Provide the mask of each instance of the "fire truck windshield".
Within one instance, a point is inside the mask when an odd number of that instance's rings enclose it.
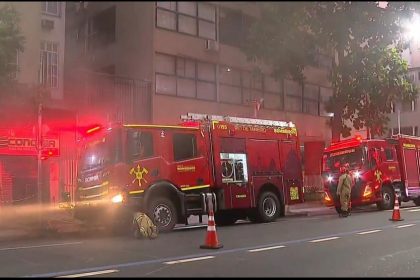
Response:
[[[323,171],[335,172],[339,172],[340,167],[348,163],[351,169],[362,168],[364,161],[364,155],[362,147],[353,147],[355,148],[350,148],[334,151],[324,154],[323,163]]]
[[[101,136],[101,137],[90,140],[87,141],[84,146],[82,151],[80,165],[81,170],[87,170],[103,166],[111,163],[114,161],[116,153],[116,148],[113,144],[113,134],[109,133],[111,134]]]

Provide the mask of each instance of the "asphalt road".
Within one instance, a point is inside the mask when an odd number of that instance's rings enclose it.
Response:
[[[349,218],[340,218],[334,214],[305,217],[286,217],[269,224],[253,224],[245,222],[226,227],[217,227],[217,236],[224,247],[216,250],[200,249],[205,240],[206,228],[180,229],[170,233],[162,234],[155,240],[138,240],[125,236],[113,236],[100,233],[88,236],[43,239],[4,243],[0,243],[0,276],[67,277],[95,276],[106,277],[241,277],[346,277],[407,277],[420,275],[420,207],[402,207],[400,212],[404,221],[396,222],[389,221],[393,211],[377,211],[373,207],[356,210]]]

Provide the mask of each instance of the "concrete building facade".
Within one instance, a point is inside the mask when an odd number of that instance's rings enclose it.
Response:
[[[330,138],[330,129],[326,123],[328,115],[323,109],[324,103],[332,93],[327,77],[328,71],[328,61],[323,63],[325,67],[307,67],[305,71],[306,81],[303,87],[291,80],[277,81],[270,76],[270,69],[262,66],[263,74],[253,73],[255,64],[248,62],[240,47],[244,40],[245,32],[243,28],[258,18],[258,3],[254,2],[122,2],[85,2],[84,8],[68,7],[67,52],[68,62],[65,67],[71,71],[82,69],[135,79],[152,81],[152,100],[151,121],[157,123],[178,122],[180,115],[192,110],[196,112],[250,117],[254,115],[254,101],[263,100],[257,117],[293,121],[297,124],[303,141],[314,139],[328,142]]]
[[[389,126],[389,135],[401,133],[407,135],[420,136],[419,128],[420,126],[420,110],[419,106],[420,98],[420,94],[415,101],[409,102],[405,102],[401,104],[396,104],[393,109],[393,113],[389,115],[390,119]],[[403,52],[402,57],[408,62],[409,72],[409,77],[412,82],[420,89],[420,38],[415,38],[410,41],[409,48]]]
[[[45,1],[43,2],[12,2],[8,3],[4,2],[0,4],[1,5],[11,4],[19,14],[21,33],[25,39],[23,52],[18,52],[16,58],[16,63],[19,69],[15,76],[18,83],[31,86],[41,84],[45,85],[51,91],[51,98],[56,100],[63,99],[64,75],[65,17],[66,2],[53,2]]]
[[[254,117],[277,120],[293,121],[298,129],[302,148],[308,143],[320,142],[327,146],[331,140],[331,130],[328,124],[329,115],[324,109],[324,104],[333,93],[327,77],[331,67],[331,57],[319,55],[318,63],[305,69],[305,84],[301,85],[289,79],[279,81],[272,77],[268,66],[252,64],[241,49],[245,41],[246,31],[259,16],[259,2],[92,2],[68,3],[66,33],[66,95],[71,99],[79,92],[77,101],[82,102],[99,91],[94,84],[87,85],[79,83],[92,73],[109,77],[123,77],[128,80],[150,83],[150,92],[144,103],[139,103],[136,110],[147,112],[137,118],[130,117],[128,121],[179,124],[180,116],[189,112],[246,117]],[[107,116],[105,120],[111,120],[113,116]],[[101,103],[97,101],[89,106]],[[127,122],[127,118],[118,119]],[[113,105],[119,99],[114,99]]]
[[[44,109],[42,114],[44,118],[42,134],[44,138],[53,140],[55,148],[61,150],[61,156],[42,161],[40,169],[42,173],[41,185],[43,201],[56,202],[60,201],[60,188],[64,188],[65,182],[70,182],[74,174],[66,174],[70,160],[68,156],[74,153],[67,144],[60,149],[60,142],[64,143],[73,136],[65,133],[60,136],[50,136],[46,108],[54,104],[59,105],[63,103],[64,91],[64,72],[65,18],[66,2],[48,1],[41,2],[4,2],[0,4],[13,6],[19,17],[19,27],[24,40],[24,50],[16,53],[15,60],[10,62],[17,65],[18,70],[13,76],[16,82],[16,87],[11,87],[11,95],[22,94],[20,102],[25,102],[27,107],[22,107],[18,114],[8,107],[11,104],[0,104],[2,112],[6,114],[8,121],[1,119],[0,124],[0,205],[33,203],[38,201],[37,147],[37,105],[33,99],[40,84],[50,94],[43,96]]]

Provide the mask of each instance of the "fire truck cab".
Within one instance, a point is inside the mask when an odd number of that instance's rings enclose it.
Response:
[[[359,137],[334,143],[325,149],[323,157],[323,168],[322,173],[324,184],[324,204],[327,206],[335,206],[338,212],[340,207],[338,198],[336,192],[338,182],[340,165],[349,164],[350,168],[350,172],[353,177],[354,181],[351,194],[351,205],[356,206],[376,203],[377,207],[381,210],[393,208],[395,199],[395,193],[399,194],[399,199],[406,202],[412,199],[416,205],[420,205],[420,174],[419,170],[420,142],[420,138],[401,135],[395,135],[388,139],[377,139],[363,140]]]
[[[188,114],[178,126],[167,125],[131,124],[97,129],[83,140],[79,162],[78,185],[75,208],[76,217],[84,220],[101,215],[108,219],[114,215],[122,215],[127,217],[135,211],[142,211],[149,214],[161,231],[169,231],[178,223],[186,222],[190,215],[207,215],[204,194],[210,192],[215,194],[215,218],[218,225],[232,224],[238,219],[248,218],[253,221],[269,222],[284,214],[285,205],[303,202],[301,162],[296,128],[293,123],[254,119]]]

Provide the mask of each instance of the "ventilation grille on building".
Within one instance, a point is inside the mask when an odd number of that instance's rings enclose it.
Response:
[[[44,29],[50,30],[54,28],[54,21],[52,20],[46,19],[42,19],[41,22],[41,27]]]
[[[208,51],[212,51],[217,52],[219,49],[219,45],[217,41],[213,40],[205,40],[205,49]]]

